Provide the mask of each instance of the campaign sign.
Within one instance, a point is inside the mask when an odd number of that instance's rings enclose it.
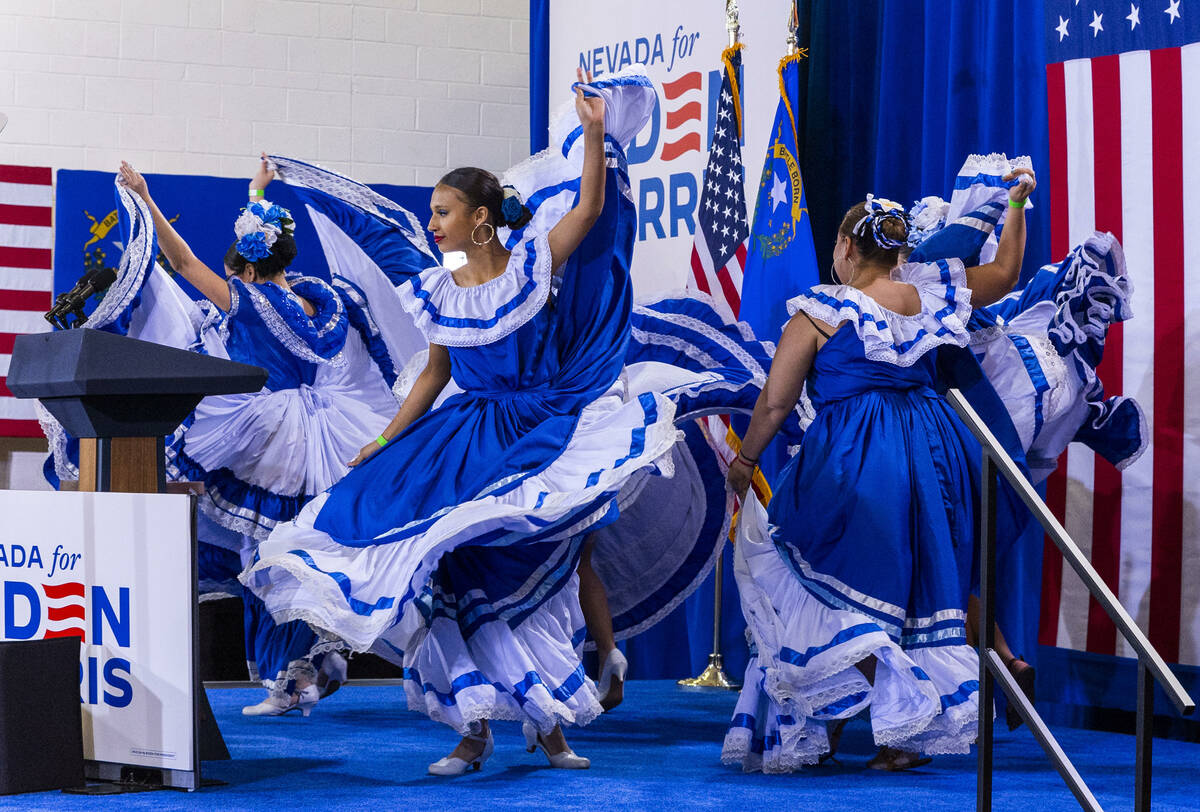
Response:
[[[567,91],[578,67],[589,71],[598,79],[637,62],[645,65],[660,101],[652,118],[627,150],[632,191],[639,214],[632,270],[635,289],[639,294],[655,294],[685,288],[704,172],[707,163],[722,78],[721,53],[728,43],[724,3],[665,2],[647,3],[640,0],[614,0],[601,4],[579,0],[554,0],[549,10],[549,105],[552,112],[568,97]],[[744,128],[743,162],[748,176],[746,200],[756,201],[759,177],[779,96],[778,61],[785,53],[786,23],[791,6],[790,0],[760,0],[741,4],[743,66],[741,82]]]
[[[159,768],[198,774],[195,727],[194,648],[196,589],[194,538],[194,497],[188,495],[64,492],[0,491],[0,600],[0,640],[17,641],[69,636],[80,638],[79,694],[83,718],[84,758],[92,762]],[[89,776],[110,777],[112,771],[89,766]]]

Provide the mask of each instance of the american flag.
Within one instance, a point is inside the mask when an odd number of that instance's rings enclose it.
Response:
[[[691,257],[692,277],[688,286],[710,295],[713,299],[726,304],[734,317],[739,314],[743,270],[746,260],[749,229],[745,199],[740,139],[741,113],[737,74],[740,63],[740,50],[734,47],[723,54],[724,70],[713,135],[698,208],[698,222]]]
[[[1145,408],[1151,431],[1150,447],[1137,462],[1120,472],[1084,447],[1072,444],[1047,484],[1047,501],[1161,654],[1175,662],[1200,664],[1200,275],[1200,64],[1200,0],[1047,0],[1046,36],[1050,158],[1049,184],[1052,254],[1059,258],[1094,229],[1109,230],[1123,242],[1132,289],[1133,319],[1110,329],[1099,374],[1109,392],[1135,396]],[[1108,618],[1050,548],[1044,562],[1040,642],[1098,653],[1133,656]]]
[[[51,329],[41,314],[50,309],[53,283],[52,257],[52,218],[53,196],[51,168],[0,165],[0,437],[42,437],[42,431],[36,418],[35,401],[15,399],[5,384],[15,335],[46,331]]]
[[[750,231],[745,200],[741,151],[741,105],[738,71],[740,64],[740,44],[722,53],[724,69],[709,157],[704,176],[691,259],[692,274],[687,287],[706,294],[736,318],[740,310],[743,269],[746,261]],[[740,438],[732,429],[727,415],[711,415],[697,419],[708,441],[718,454],[726,471],[740,448]],[[764,503],[770,499],[770,489],[761,473],[756,471],[753,486]]]

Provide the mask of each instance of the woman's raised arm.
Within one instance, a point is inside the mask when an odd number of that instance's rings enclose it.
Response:
[[[581,88],[576,87],[576,108],[583,130],[584,155],[578,203],[549,231],[548,240],[554,269],[560,267],[581,243],[603,209],[605,191],[604,100],[597,96],[586,96]],[[581,69],[576,69],[579,82],[592,81],[590,72],[585,76]]]
[[[972,292],[972,307],[979,307],[991,304],[1006,296],[1014,287],[1019,279],[1026,241],[1025,202],[1036,187],[1035,175],[1031,169],[1019,168],[1004,177],[1006,181],[1021,177],[1021,181],[1009,189],[1009,209],[993,262],[966,269],[967,283]]]
[[[124,160],[119,169],[120,180],[129,190],[143,199],[149,208],[154,224],[159,245],[171,266],[203,295],[224,311],[229,311],[231,299],[227,281],[197,258],[190,248],[159,209],[148,192],[148,187],[144,177]]]

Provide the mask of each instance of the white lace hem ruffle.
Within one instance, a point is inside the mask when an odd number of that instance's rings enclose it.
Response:
[[[736,709],[723,760],[741,760],[745,769],[782,772],[812,761],[811,728],[835,719],[846,719],[869,707],[875,744],[928,753],[962,752],[973,741],[978,719],[978,662],[974,650],[964,644],[902,649],[868,617],[853,611],[831,609],[813,597],[785,564],[765,531],[766,513],[754,499],[744,508],[735,549],[735,571],[745,616],[756,648]],[[870,656],[877,658],[873,685],[853,666]],[[739,728],[758,734],[750,738],[739,732]]]

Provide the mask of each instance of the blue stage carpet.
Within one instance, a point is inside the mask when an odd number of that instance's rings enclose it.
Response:
[[[0,798],[0,809],[89,809],[353,810],[414,809],[479,810],[572,808],[577,809],[706,809],[886,810],[973,810],[976,764],[973,756],[938,757],[927,767],[907,773],[885,774],[864,767],[874,750],[865,721],[857,720],[846,728],[839,765],[829,764],[789,776],[748,775],[719,763],[720,743],[735,699],[732,692],[681,689],[667,681],[630,682],[623,705],[583,730],[568,731],[573,748],[592,759],[592,769],[580,772],[551,770],[542,755],[525,753],[517,724],[497,723],[495,755],[480,772],[451,780],[427,776],[426,764],[446,754],[458,739],[450,730],[406,710],[399,686],[349,686],[317,707],[311,717],[247,718],[240,716],[241,705],[259,700],[261,692],[248,689],[212,689],[208,694],[234,760],[206,764],[206,775],[229,783],[190,794],[172,791],[105,797],[85,797],[51,793]],[[995,808],[1025,812],[1079,809],[1025,729],[998,734]],[[1054,731],[1106,809],[1132,809],[1134,740],[1131,736],[1061,728]],[[1200,745],[1172,740],[1155,740],[1155,811],[1196,810],[1199,787],[1196,766]]]

